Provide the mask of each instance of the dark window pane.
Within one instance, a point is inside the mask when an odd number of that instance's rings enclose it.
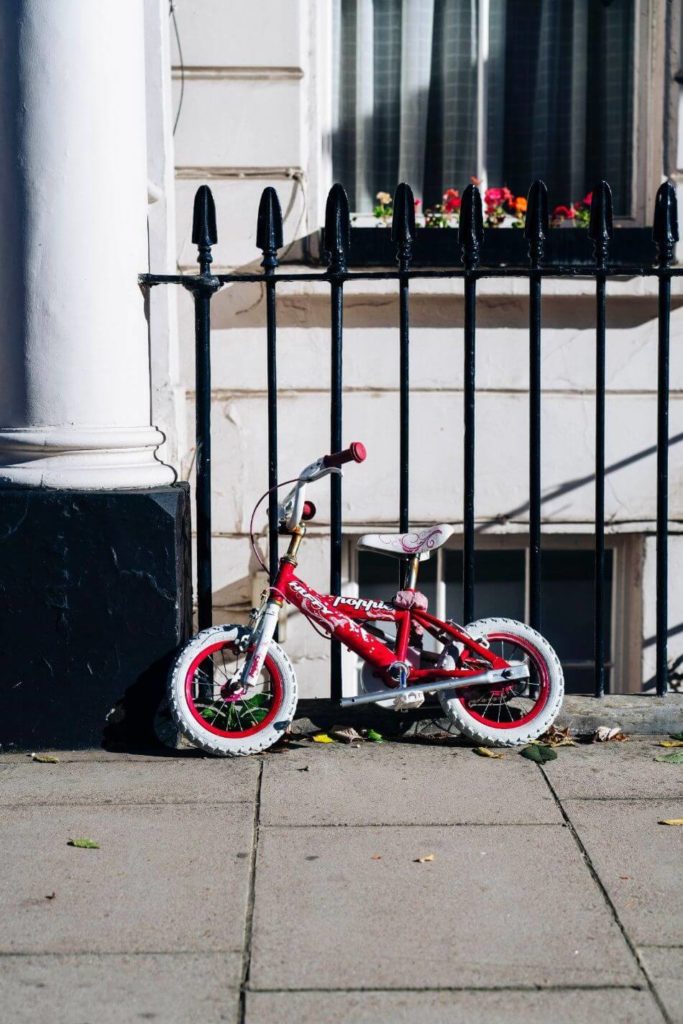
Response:
[[[585,550],[543,551],[542,562],[542,631],[557,652],[564,667],[567,692],[592,692],[594,683],[593,621],[594,611],[594,556],[592,551]],[[607,550],[605,564],[606,604],[604,620],[605,636],[605,651],[611,651],[611,606],[612,552]],[[575,662],[588,662],[585,667],[571,667]]]
[[[523,550],[502,550],[498,551],[477,551],[475,555],[475,618],[494,616],[504,616],[520,620],[524,618],[525,555]],[[445,552],[446,603],[448,616],[462,622],[462,551],[449,551]]]

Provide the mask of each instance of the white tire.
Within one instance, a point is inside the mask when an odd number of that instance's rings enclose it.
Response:
[[[530,683],[523,685],[501,687],[502,692],[492,699],[490,687],[456,695],[455,691],[439,691],[441,706],[450,720],[460,731],[480,745],[491,746],[512,746],[527,743],[537,738],[549,729],[559,714],[564,693],[564,679],[561,665],[553,648],[539,633],[523,623],[504,618],[487,618],[472,623],[465,628],[474,638],[485,637],[497,654],[512,661],[526,661],[530,667]]]
[[[245,656],[236,645],[250,633],[245,626],[225,625],[207,628],[190,640],[179,652],[170,672],[168,682],[168,700],[174,720],[180,731],[196,746],[209,753],[221,756],[242,756],[260,752],[268,748],[281,738],[294,717],[297,703],[297,685],[294,670],[286,654],[277,643],[271,642],[256,689],[248,691],[241,700],[221,695],[221,688],[239,668]]]

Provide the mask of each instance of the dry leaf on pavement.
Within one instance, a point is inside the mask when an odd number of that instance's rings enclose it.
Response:
[[[362,741],[362,737],[354,727],[350,726],[346,727],[340,726],[335,726],[330,730],[330,734],[335,740],[349,744]]]
[[[53,755],[45,754],[31,753],[30,756],[32,760],[41,763],[59,763],[59,758]]]
[[[571,730],[569,726],[563,729],[560,729],[552,725],[540,738],[539,743],[550,746],[576,746],[577,744],[571,734]]]
[[[593,742],[624,741],[628,739],[628,738],[623,732],[620,726],[609,727],[607,726],[600,726],[593,735]]]
[[[672,826],[683,826],[683,818],[675,818],[673,819],[661,819],[657,823]]]
[[[472,749],[474,749],[474,753],[479,755],[483,757],[499,759],[503,758],[503,754],[500,752],[487,747],[477,747]]]
[[[431,862],[435,860],[435,854],[432,853],[421,857],[415,858],[414,861],[416,863],[424,863]]]
[[[328,734],[324,733],[317,733],[312,738],[313,742],[327,744],[334,743],[334,740]]]
[[[662,747],[669,748],[683,747],[683,740],[664,740],[666,741],[661,741],[657,744]]]

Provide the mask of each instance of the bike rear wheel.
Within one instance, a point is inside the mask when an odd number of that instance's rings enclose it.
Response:
[[[474,638],[483,637],[488,641],[492,651],[509,662],[527,664],[530,678],[522,682],[490,687],[473,687],[462,692],[440,691],[441,705],[452,723],[463,733],[480,744],[509,746],[527,743],[545,733],[559,715],[564,692],[564,679],[559,659],[550,644],[537,632],[523,623],[503,618],[481,619],[467,626],[467,630]]]
[[[256,685],[243,691],[236,685],[248,653],[243,649],[250,632],[243,626],[217,626],[202,631],[180,650],[169,676],[168,695],[173,718],[181,732],[195,745],[209,753],[224,756],[243,756],[265,750],[281,738],[294,716],[297,702],[297,687],[294,671],[284,651],[275,642],[271,643]]]

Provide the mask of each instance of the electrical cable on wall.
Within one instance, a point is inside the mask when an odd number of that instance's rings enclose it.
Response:
[[[185,87],[185,70],[180,37],[175,12],[175,5],[173,0],[169,0],[169,14],[173,24],[174,32],[179,56],[180,74],[180,93],[176,115],[174,121],[172,133],[175,136],[183,104]]]

